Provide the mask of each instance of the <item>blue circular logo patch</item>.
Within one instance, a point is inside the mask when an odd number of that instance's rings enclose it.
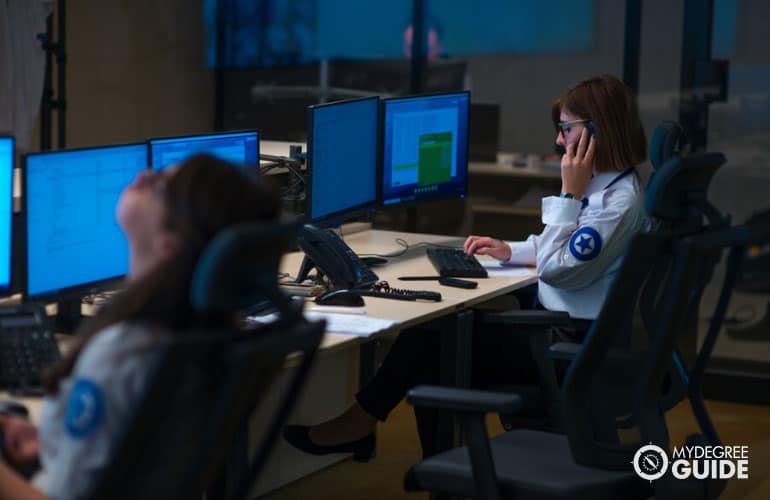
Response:
[[[75,383],[71,392],[69,400],[67,404],[65,418],[65,428],[68,434],[76,438],[84,438],[101,425],[104,415],[104,400],[102,391],[99,386],[87,379],[79,379]]]
[[[588,261],[593,259],[598,256],[601,250],[602,244],[601,238],[598,232],[594,229],[590,227],[583,227],[574,233],[569,242],[569,249],[572,255],[577,259],[581,261]]]

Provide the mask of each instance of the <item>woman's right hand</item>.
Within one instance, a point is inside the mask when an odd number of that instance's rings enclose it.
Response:
[[[488,255],[501,261],[508,261],[511,257],[511,249],[508,244],[496,239],[490,237],[474,236],[472,235],[467,238],[464,244],[464,252],[468,255],[472,255],[476,254],[483,255]]]
[[[592,177],[594,168],[595,139],[588,133],[588,130],[584,128],[581,133],[578,143],[572,142],[566,146],[566,152],[562,157],[561,163],[562,193],[571,193],[577,200],[581,199]]]
[[[38,459],[39,451],[39,441],[37,428],[26,419],[18,416],[5,414],[0,414],[0,429],[2,429],[4,440],[2,444],[3,452],[3,456],[13,464],[18,465],[28,464]]]

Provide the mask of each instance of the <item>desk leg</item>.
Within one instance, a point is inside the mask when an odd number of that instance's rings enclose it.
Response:
[[[359,380],[358,385],[359,389],[365,386],[374,376],[376,369],[376,353],[379,342],[377,341],[368,341],[361,344],[359,348]]]
[[[473,310],[465,310],[447,318],[441,329],[441,385],[462,388],[469,388],[471,379],[471,364],[473,321]],[[462,445],[462,434],[458,419],[453,417],[444,418],[444,414],[442,413],[436,438],[437,450],[444,450]]]
[[[473,324],[473,310],[465,310],[446,318],[441,326],[441,346],[440,361],[441,373],[440,377],[441,385],[463,388],[470,388],[471,376],[471,363]],[[463,445],[462,429],[458,418],[441,411],[438,417],[436,440],[436,450],[445,450]],[[444,494],[431,493],[430,500],[450,500],[455,498]]]

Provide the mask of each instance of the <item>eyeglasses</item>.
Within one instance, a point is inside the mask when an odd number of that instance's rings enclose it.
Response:
[[[577,120],[565,121],[561,121],[557,123],[557,133],[561,133],[566,140],[567,137],[570,132],[573,125],[587,123],[592,120],[586,119],[579,119]]]

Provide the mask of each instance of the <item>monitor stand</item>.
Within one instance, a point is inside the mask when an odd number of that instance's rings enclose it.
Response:
[[[54,320],[54,331],[57,333],[74,334],[76,330],[83,318],[81,311],[81,306],[82,300],[79,298],[75,299],[59,300],[57,306],[57,313]]]

